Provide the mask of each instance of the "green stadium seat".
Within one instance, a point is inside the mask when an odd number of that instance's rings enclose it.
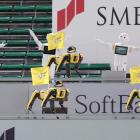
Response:
[[[14,29],[9,29],[9,34],[19,35],[23,34],[21,35],[29,34],[29,33],[28,29],[21,29],[23,28],[17,29],[18,28]]]
[[[15,6],[13,7],[13,11],[18,12],[24,12],[35,11],[35,6],[33,5],[29,5],[31,6]]]
[[[26,46],[27,48],[28,44],[28,40],[8,40],[7,42],[7,46],[13,46],[15,47]]]
[[[10,21],[10,17],[0,17],[0,23],[9,23]]]
[[[75,68],[75,64],[70,64],[70,66],[71,70]],[[66,69],[66,65],[65,64],[62,66],[62,70],[65,70]]]
[[[33,20],[34,22],[39,23],[45,23],[52,22],[52,17],[45,16],[43,17],[39,16],[41,17],[34,17]]]
[[[14,6],[0,6],[0,12],[11,12],[13,7]]]
[[[3,57],[4,56],[4,52],[0,52],[0,57]]]
[[[110,64],[107,63],[106,65],[106,63],[102,64],[98,64],[94,63],[96,64],[90,64],[89,67],[90,70],[110,70],[111,69]]]
[[[27,57],[35,58],[39,58],[42,57],[43,53],[39,51],[29,51],[31,52],[27,52]]]
[[[4,57],[9,58],[24,58],[26,56],[26,52],[17,52],[19,51],[15,52],[12,52],[8,51],[10,52],[5,52],[4,55]]]
[[[86,78],[101,78],[101,75],[91,74],[89,75],[87,75]]]
[[[16,16],[18,17],[11,17],[11,22],[14,23],[32,23],[32,17],[27,17],[29,16],[25,17],[20,17]]]
[[[29,46],[32,47],[36,47],[38,45],[32,40],[29,41]],[[47,41],[45,40],[41,40],[42,43],[47,43]]]
[[[82,70],[88,70],[88,64],[86,63],[81,63],[79,69]]]
[[[34,31],[34,32],[38,34],[45,34],[46,36],[47,33],[51,33],[52,32],[51,28],[37,28],[32,30]]]
[[[30,64],[26,65],[25,63],[24,68],[25,69],[27,69],[25,70],[37,67],[41,67],[41,64]]]
[[[18,64],[14,65],[10,64],[12,65],[6,64],[2,64],[1,69],[8,70],[18,70],[23,69],[23,64]]]
[[[0,28],[0,35],[7,35],[8,33],[8,28]]]
[[[46,6],[42,5],[44,6],[40,5],[37,5],[36,7],[36,11],[41,12],[51,12],[52,10],[52,6],[50,6],[44,5]]]

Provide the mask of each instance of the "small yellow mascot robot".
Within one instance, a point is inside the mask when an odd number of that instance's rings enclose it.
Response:
[[[32,107],[34,103],[37,98],[41,100],[42,101],[41,103],[42,113],[45,113],[46,105],[49,100],[50,102],[50,109],[52,113],[55,113],[55,108],[54,101],[59,101],[59,104],[63,110],[64,108],[63,103],[68,100],[69,90],[62,85],[64,84],[60,81],[56,81],[54,87],[52,87],[47,90],[42,90],[40,91],[36,90],[33,92],[31,97],[27,105],[27,110],[32,111]]]
[[[74,64],[75,66],[74,68],[76,72],[77,72],[80,77],[81,77],[80,73],[78,71],[80,64],[83,59],[83,56],[79,53],[76,52],[76,47],[72,46],[67,49],[67,53],[62,54],[64,55],[54,56],[50,56],[48,62],[47,66],[48,66],[50,67],[52,63],[55,63],[56,65],[56,72],[60,72],[64,63],[66,66],[66,74],[68,78],[71,76],[71,71],[70,73],[71,67],[70,69],[70,64]]]
[[[135,98],[136,97],[140,99],[140,90],[136,89],[133,89],[132,92],[131,92],[126,105],[126,109],[128,110],[132,110],[133,109],[132,104]],[[139,105],[140,107],[140,102]]]

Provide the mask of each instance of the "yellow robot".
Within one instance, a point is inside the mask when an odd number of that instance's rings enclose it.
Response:
[[[129,97],[127,101],[126,108],[128,110],[132,110],[133,109],[132,104],[135,98],[136,97],[140,99],[140,90],[136,89],[133,89],[132,92],[131,92]],[[140,107],[140,104],[139,105]]]
[[[54,56],[50,56],[48,62],[49,63],[46,65],[50,67],[52,63],[55,63],[56,65],[56,72],[60,72],[64,63],[66,66],[66,73],[67,77],[70,77],[71,74],[70,69],[71,71],[70,64],[74,64],[75,66],[74,68],[76,72],[77,72],[80,77],[81,77],[80,73],[78,71],[80,64],[83,59],[83,56],[79,53],[76,52],[76,47],[72,46],[67,49],[67,53],[62,54],[64,55]]]
[[[41,104],[42,113],[46,112],[45,111],[47,102],[50,101],[50,109],[53,114],[55,111],[54,101],[59,101],[59,104],[63,110],[64,108],[63,104],[65,100],[66,101],[67,101],[69,93],[69,90],[62,85],[64,84],[60,81],[56,81],[54,87],[52,87],[47,90],[40,90],[42,91],[35,90],[32,94],[30,99],[27,105],[27,110],[32,111],[32,107],[34,103],[37,98],[41,100],[42,101]]]

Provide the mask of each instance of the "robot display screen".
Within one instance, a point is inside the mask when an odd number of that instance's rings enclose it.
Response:
[[[116,46],[115,49],[115,54],[123,55],[127,55],[128,49],[128,47],[122,46]]]

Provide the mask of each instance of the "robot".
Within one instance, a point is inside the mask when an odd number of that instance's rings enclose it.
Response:
[[[36,44],[38,45],[38,49],[42,51],[43,51],[42,64],[42,66],[46,66],[49,56],[51,55],[55,56],[55,54],[58,54],[62,51],[54,49],[50,50],[48,50],[48,43],[41,43],[41,40],[40,42],[34,32],[30,29],[28,29],[30,34],[33,38]],[[50,73],[51,71],[50,76],[52,80],[53,83],[54,81],[55,70],[55,66],[53,63],[50,68]],[[47,35],[46,38],[47,40]]]
[[[32,111],[32,107],[34,103],[37,98],[41,100],[42,101],[41,104],[42,113],[44,113],[46,108],[46,104],[47,104],[49,100],[50,102],[50,109],[53,114],[55,112],[55,108],[54,101],[58,101],[61,108],[64,109],[64,104],[63,106],[64,101],[67,101],[69,93],[69,90],[62,85],[64,84],[60,81],[56,81],[54,85],[54,87],[51,87],[47,90],[43,90],[39,91],[37,90],[33,91],[33,92],[27,105],[27,110]]]
[[[129,97],[127,101],[126,108],[128,110],[132,110],[133,109],[132,104],[135,98],[136,98],[140,99],[140,90],[136,89],[133,89],[132,92],[131,92]],[[139,105],[140,107],[140,102]]]
[[[75,68],[74,68],[76,72],[77,72],[80,77],[81,77],[80,73],[78,71],[81,61],[82,63],[83,57],[80,53],[77,53],[76,51],[76,47],[72,46],[71,46],[67,49],[67,53],[62,54],[64,55],[54,56],[50,56],[49,58],[49,62],[48,60],[47,66],[51,67],[50,66],[53,64],[51,63],[55,63],[56,65],[56,72],[60,72],[62,68],[63,64],[66,64],[66,74],[68,78],[71,76],[71,71],[70,73],[71,67],[70,69],[70,64],[75,64]]]
[[[128,34],[124,33],[121,33],[118,38],[119,38],[119,42],[114,44],[110,43],[107,43],[100,39],[98,39],[96,40],[102,44],[112,47],[114,54],[114,70],[117,71],[126,71],[127,65],[127,57],[129,53],[132,53],[132,51],[140,49],[140,47],[139,47],[128,45],[129,39],[129,38]]]

